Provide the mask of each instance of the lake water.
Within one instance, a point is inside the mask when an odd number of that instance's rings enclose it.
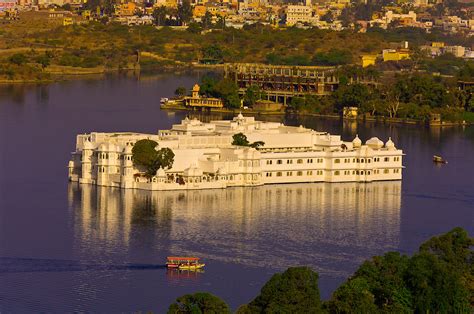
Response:
[[[270,118],[294,125],[301,125],[342,135],[344,140],[352,140],[357,132],[363,141],[375,135],[386,141],[389,135],[406,154],[402,181],[364,184],[294,184],[220,190],[179,192],[152,192],[103,188],[68,183],[66,165],[75,146],[75,134],[94,131],[134,131],[154,133],[159,129],[165,129],[184,118],[187,113],[159,111],[160,97],[169,97],[179,85],[191,87],[201,74],[165,74],[151,77],[113,77],[102,80],[80,80],[40,86],[0,86],[0,312],[117,312],[146,311],[164,312],[175,298],[186,293],[207,291],[222,297],[234,309],[256,296],[264,283],[275,273],[296,265],[308,265],[319,272],[321,293],[324,299],[366,259],[392,250],[412,254],[425,239],[460,225],[474,234],[474,127],[433,129],[411,126],[351,123],[313,118]],[[162,266],[168,255],[194,255],[203,258],[207,264],[204,273],[169,272]],[[432,154],[443,155],[450,163],[442,166],[431,163]]]

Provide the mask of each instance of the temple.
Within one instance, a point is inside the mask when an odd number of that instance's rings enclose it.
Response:
[[[303,127],[288,126],[275,122],[263,122],[240,114],[231,120],[220,120],[204,123],[195,119],[186,119],[167,130],[161,130],[156,134],[147,134],[126,132],[120,133],[94,133],[77,135],[76,148],[69,163],[69,179],[75,182],[115,187],[150,190],[177,190],[223,188],[238,186],[257,186],[267,184],[315,182],[367,182],[389,180],[401,180],[403,151],[395,147],[394,142],[389,138],[385,143],[374,136],[363,144],[358,135],[350,142],[342,141],[340,136],[314,130]],[[173,165],[170,169],[159,169],[154,176],[147,176],[142,168],[133,162],[132,154],[133,144],[142,139],[156,140],[159,148],[169,147],[175,154]],[[258,147],[233,145],[233,135],[243,132],[249,143],[264,142]]]

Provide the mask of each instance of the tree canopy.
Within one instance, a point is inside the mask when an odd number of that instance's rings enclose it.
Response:
[[[163,148],[156,150],[158,143],[152,140],[147,139],[143,139],[136,142],[132,149],[132,160],[135,166],[141,167],[145,168],[146,174],[149,178],[150,177],[154,176],[159,168],[168,169],[172,167],[174,160],[174,154],[172,150],[168,148]]]
[[[229,306],[222,300],[216,296],[211,294],[202,292],[191,294],[187,294],[176,299],[176,302],[170,305],[168,310],[168,314],[199,314],[203,313],[208,314],[222,314],[231,313]]]
[[[264,285],[259,296],[258,296],[246,306],[242,307],[238,313],[317,313],[321,311],[321,306],[320,295],[318,285],[318,274],[308,267],[290,267],[283,273],[274,274],[271,279]]]

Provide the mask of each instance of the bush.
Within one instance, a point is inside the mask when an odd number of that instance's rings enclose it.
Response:
[[[24,54],[18,53],[13,55],[9,58],[9,62],[16,65],[22,65],[26,63],[27,62],[27,58]]]

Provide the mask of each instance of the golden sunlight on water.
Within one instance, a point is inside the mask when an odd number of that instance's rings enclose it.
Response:
[[[398,248],[400,231],[401,181],[363,184],[353,183],[336,184],[324,183],[280,185],[270,185],[252,188],[233,188],[220,190],[180,191],[153,192],[136,190],[123,190],[85,185],[79,186],[72,183],[69,187],[69,200],[75,216],[74,223],[76,246],[80,253],[98,251],[96,256],[106,258],[108,252],[112,254],[117,251],[126,250],[133,252],[136,248],[145,246],[158,259],[163,260],[166,255],[194,255],[210,260],[243,264],[250,266],[283,269],[292,265],[311,265],[319,271],[328,274],[340,275],[345,274],[336,264],[350,260],[365,260],[368,251],[379,250],[386,251]]]

